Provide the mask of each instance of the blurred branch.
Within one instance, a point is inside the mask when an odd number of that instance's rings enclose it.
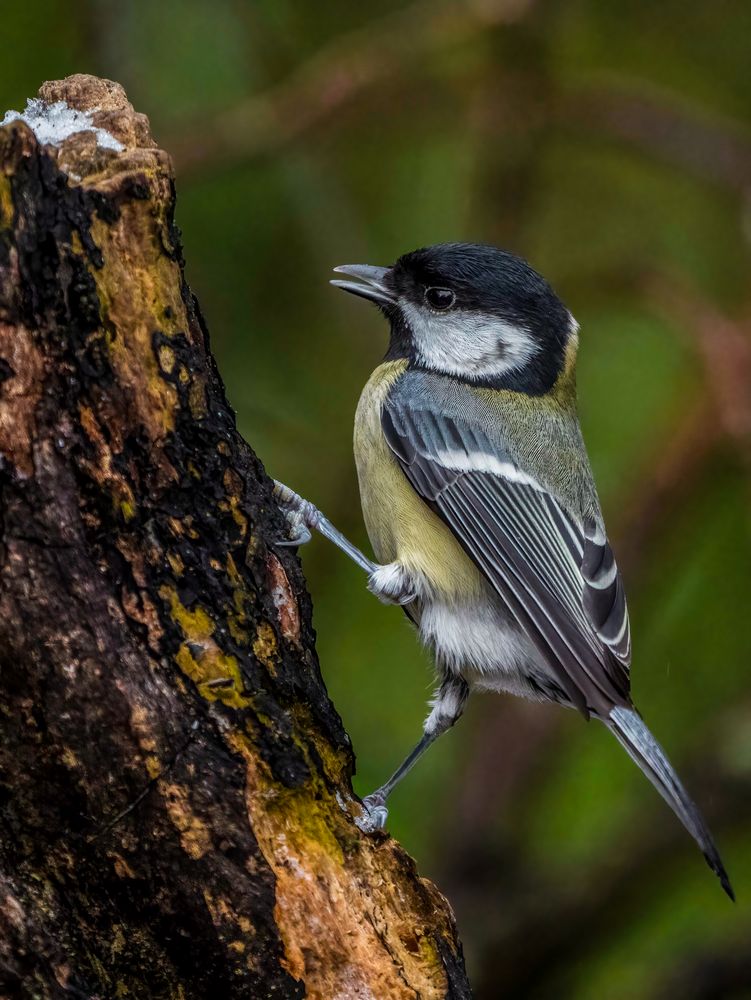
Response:
[[[734,442],[745,463],[751,463],[751,325],[731,319],[689,285],[674,278],[660,276],[649,282],[647,290],[652,301],[670,321],[691,332],[703,362],[708,389],[721,430]]]
[[[666,95],[628,94],[623,89],[607,88],[598,92],[578,93],[567,98],[559,106],[556,117],[558,121],[589,133],[604,133],[638,147],[700,178],[741,193],[747,192],[751,186],[751,139],[736,121],[725,119],[721,121],[704,115],[697,109],[680,106]]]
[[[414,66],[415,61],[432,53],[459,46],[496,25],[518,23],[533,5],[534,0],[468,0],[437,5],[429,0],[417,0],[409,6],[334,38],[282,81],[215,116],[166,137],[181,178],[273,152],[331,117],[354,98]],[[669,95],[628,94],[622,86],[566,95],[538,110],[553,124],[624,141],[699,178],[742,194],[749,190],[751,174],[751,139],[738,122],[726,118],[721,121],[679,104]],[[494,91],[493,101],[499,101],[499,91]]]
[[[470,0],[438,4],[429,0],[418,0],[405,8],[377,19],[360,28],[342,33],[294,70],[286,79],[262,93],[250,96],[226,111],[165,139],[165,146],[171,149],[180,175],[209,171],[224,163],[240,161],[273,151],[332,115],[359,93],[387,79],[427,53],[459,45],[495,24],[514,22],[524,15],[533,0]]]
[[[662,275],[651,277],[646,284],[646,296],[670,324],[688,331],[701,357],[704,373],[704,387],[682,414],[678,423],[666,440],[656,443],[639,475],[630,499],[624,501],[625,513],[615,535],[620,567],[628,578],[634,576],[650,543],[692,484],[698,480],[710,458],[725,437],[732,441],[745,465],[751,469],[751,336],[747,323],[731,319],[686,283]]]
[[[705,392],[689,406],[665,440],[659,440],[651,449],[643,468],[636,475],[632,489],[621,505],[622,514],[616,523],[612,536],[620,567],[627,581],[634,581],[646,559],[650,544],[661,532],[682,498],[690,492],[691,485],[699,479],[722,435],[709,394]]]

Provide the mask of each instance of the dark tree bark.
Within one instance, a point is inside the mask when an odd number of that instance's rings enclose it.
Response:
[[[117,84],[78,75],[43,87],[39,97],[93,113],[93,123],[123,144],[117,152],[91,130],[72,134],[57,147],[41,145],[22,121],[0,128],[0,760],[0,993],[25,997],[315,997],[324,1000],[469,997],[450,907],[391,837],[362,834],[355,822],[361,809],[351,790],[353,751],[320,676],[304,582],[295,555],[272,544],[284,531],[262,464],[238,434],[197,305],[184,279],[170,162]]]

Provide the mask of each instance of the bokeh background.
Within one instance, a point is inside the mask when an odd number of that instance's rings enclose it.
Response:
[[[351,423],[359,390],[386,347],[386,329],[376,310],[327,286],[333,264],[387,263],[416,246],[447,240],[489,241],[522,253],[550,279],[581,323],[580,411],[611,535],[626,578],[634,629],[634,697],[711,821],[739,896],[732,907],[673,816],[603,729],[557,709],[481,697],[391,799],[391,829],[454,902],[476,996],[602,999],[751,997],[751,287],[751,5],[747,0],[606,2],[602,0],[416,0],[366,4],[285,0],[31,1],[4,7],[0,85],[2,108],[20,108],[44,80],[82,70],[118,79],[175,158],[189,281],[199,296],[240,426],[273,474],[315,501],[354,540],[365,548],[351,452]],[[382,607],[368,595],[358,569],[318,538],[303,551],[325,679],[355,743],[361,793],[379,784],[418,736],[431,683],[429,666],[398,610]]]

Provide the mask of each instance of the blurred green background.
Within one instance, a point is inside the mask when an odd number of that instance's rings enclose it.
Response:
[[[341,262],[387,263],[416,246],[447,240],[491,241],[521,253],[549,278],[581,323],[580,411],[612,538],[626,577],[634,630],[634,697],[709,818],[739,896],[731,906],[677,821],[604,730],[569,713],[499,698],[477,697],[462,720],[392,797],[390,827],[454,903],[476,997],[606,998],[751,997],[751,528],[748,510],[751,463],[751,76],[751,4],[747,1],[483,0],[381,3],[203,0],[132,2],[33,0],[3,10],[2,108],[21,108],[43,80],[83,70],[120,80],[137,109],[149,113],[157,140],[174,154],[189,280],[200,299],[241,428],[272,473],[314,501],[354,540],[365,548],[351,452],[351,424],[359,389],[385,350],[387,329],[375,310],[328,287],[331,266]],[[431,685],[429,665],[398,610],[382,607],[368,595],[358,569],[318,538],[301,553],[312,593],[323,674],[357,749],[359,792],[378,785],[417,738]]]

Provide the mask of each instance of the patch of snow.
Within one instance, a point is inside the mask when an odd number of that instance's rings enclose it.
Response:
[[[98,146],[120,152],[126,147],[109,132],[94,125],[92,115],[96,108],[89,112],[85,112],[72,108],[63,100],[48,104],[38,97],[28,100],[25,110],[21,113],[12,110],[7,111],[0,125],[6,125],[17,120],[22,120],[31,128],[40,144],[59,146],[70,136],[78,132],[89,131],[94,132]]]

